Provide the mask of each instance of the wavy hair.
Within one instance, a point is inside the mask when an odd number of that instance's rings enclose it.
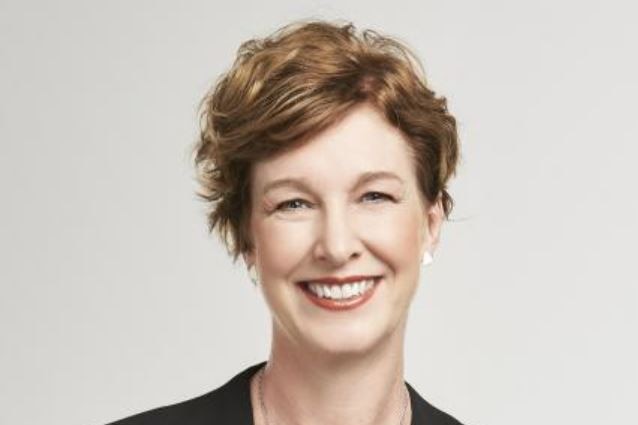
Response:
[[[447,190],[447,182],[455,173],[460,154],[456,120],[448,111],[446,99],[435,94],[427,85],[422,65],[409,48],[396,39],[369,29],[358,31],[353,24],[313,20],[290,23],[264,38],[251,39],[241,44],[231,68],[219,77],[200,104],[200,134],[193,149],[196,177],[201,188],[196,194],[206,203],[209,232],[216,230],[235,263],[239,256],[253,250],[248,226],[251,210],[250,187],[251,164],[297,146],[338,121],[351,107],[367,101],[383,113],[386,119],[407,137],[415,163],[420,192],[429,203],[441,201],[447,219],[455,203]]]

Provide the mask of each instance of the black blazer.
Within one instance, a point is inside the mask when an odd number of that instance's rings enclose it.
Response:
[[[252,407],[250,393],[250,378],[266,363],[265,361],[249,367],[235,376],[222,386],[206,394],[178,403],[157,408],[131,416],[107,425],[253,425]],[[462,425],[456,419],[434,407],[426,401],[406,382],[410,396],[412,411],[411,425]]]

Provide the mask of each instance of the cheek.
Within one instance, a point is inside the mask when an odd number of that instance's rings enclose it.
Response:
[[[355,238],[359,238],[375,256],[377,256],[396,272],[404,271],[412,265],[417,264],[421,241],[421,230],[422,222],[419,209],[409,204],[405,204],[382,211],[355,212],[352,218],[356,224],[353,228]],[[270,276],[289,276],[311,251],[316,233],[315,220],[310,219],[303,221],[283,221],[261,222],[254,227],[255,242],[259,255],[260,266],[263,277]]]
[[[371,249],[394,269],[395,272],[400,272],[414,263],[418,261],[421,239],[421,231],[422,221],[417,210],[406,205],[405,208],[397,208],[387,214],[383,214],[383,220],[376,220],[373,224],[372,222],[365,224],[366,234],[366,238],[370,244]]]
[[[295,223],[287,222],[273,222],[271,223],[262,223],[255,228],[255,239],[256,245],[259,255],[260,266],[264,276],[269,275],[284,276],[293,271],[295,265],[299,263],[306,254],[312,243],[311,237],[312,233],[311,224],[299,222]]]

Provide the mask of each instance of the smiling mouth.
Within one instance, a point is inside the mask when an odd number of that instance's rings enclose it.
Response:
[[[377,276],[353,282],[338,284],[330,284],[318,282],[299,282],[298,285],[309,299],[317,306],[330,310],[349,310],[357,307],[363,304],[371,298],[380,281],[382,280],[382,276]]]

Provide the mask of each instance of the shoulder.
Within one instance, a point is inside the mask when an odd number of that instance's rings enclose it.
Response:
[[[252,408],[250,403],[249,380],[265,362],[251,366],[236,375],[223,385],[207,393],[181,402],[152,409],[110,423],[107,425],[194,425],[215,424],[252,425]]]
[[[419,394],[410,384],[406,382],[410,395],[412,410],[412,418],[411,425],[464,425],[449,414],[439,409],[431,404],[422,397]]]

